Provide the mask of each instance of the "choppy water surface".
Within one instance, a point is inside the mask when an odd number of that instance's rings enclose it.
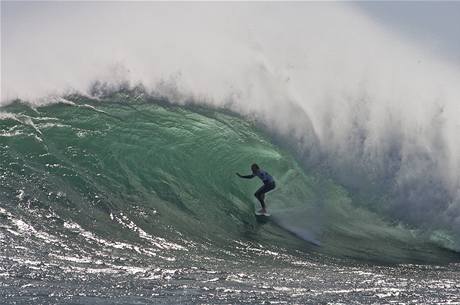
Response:
[[[140,255],[136,249],[122,251],[116,254],[98,253],[85,255],[43,255],[42,259],[21,254],[1,257],[1,270],[2,288],[0,296],[3,302],[9,304],[288,304],[324,303],[329,304],[387,303],[410,304],[456,304],[460,302],[459,264],[444,266],[420,265],[407,265],[387,266],[355,263],[342,260],[332,260],[319,256],[305,254],[293,255],[271,248],[262,247],[249,243],[234,246],[240,248],[231,252],[214,250],[211,256],[191,254],[184,250],[174,250],[168,254],[177,259],[169,262],[162,259]]]

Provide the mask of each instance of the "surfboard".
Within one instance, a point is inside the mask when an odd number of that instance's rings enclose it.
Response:
[[[261,224],[265,224],[269,222],[271,219],[270,214],[268,213],[261,213],[255,212],[255,218],[257,222]]]
[[[256,211],[255,214],[257,216],[263,216],[268,217],[272,215],[267,212],[268,213],[260,213]]]

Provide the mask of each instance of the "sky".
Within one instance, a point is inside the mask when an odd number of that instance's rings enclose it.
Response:
[[[451,1],[447,2],[437,1],[431,1],[415,2],[409,1],[401,2],[385,1],[377,2],[364,1],[354,3],[355,6],[359,8],[374,20],[380,23],[390,30],[395,31],[408,38],[418,42],[450,59],[460,65],[460,1]]]

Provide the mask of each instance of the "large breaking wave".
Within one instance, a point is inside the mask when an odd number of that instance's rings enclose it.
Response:
[[[29,226],[39,235],[53,236],[63,247],[81,237],[64,232],[77,230],[86,239],[102,240],[109,244],[129,247],[139,241],[158,245],[160,253],[167,254],[164,250],[186,248],[189,242],[219,248],[248,238],[292,251],[299,248],[299,237],[306,247],[336,256],[350,256],[368,260],[389,261],[442,261],[450,259],[449,248],[455,247],[456,237],[445,228],[433,229],[422,224],[411,226],[380,212],[373,204],[386,205],[393,199],[371,192],[356,194],[333,181],[328,171],[322,165],[306,170],[294,158],[296,152],[274,143],[281,141],[257,124],[227,111],[198,106],[178,107],[136,92],[119,91],[99,100],[78,96],[70,96],[56,104],[36,108],[17,102],[2,108],[0,131],[1,149],[1,193],[2,213],[8,230],[21,233],[21,228]],[[255,200],[252,195],[260,182],[237,179],[235,171],[246,172],[251,162],[258,162],[275,176],[279,186],[267,199],[274,219],[260,228],[253,215]],[[282,231],[293,233],[291,237]]]
[[[410,256],[418,252],[426,253],[438,247],[459,251],[460,213],[460,144],[458,137],[460,78],[457,67],[388,31],[348,5],[326,3],[266,4],[167,4],[133,3],[126,7],[121,2],[110,5],[69,3],[58,7],[28,3],[16,5],[34,6],[36,14],[28,17],[14,33],[2,31],[2,90],[2,103],[6,105],[18,97],[32,106],[17,104],[2,107],[2,171],[2,201],[12,205],[28,193],[21,183],[27,183],[34,191],[29,200],[52,193],[81,213],[100,211],[108,222],[113,209],[124,208],[128,202],[164,202],[164,208],[177,207],[163,226],[196,229],[199,236],[214,230],[224,235],[253,220],[250,214],[251,187],[237,184],[227,173],[242,169],[256,159],[273,171],[283,186],[272,196],[272,206],[279,209],[277,223],[294,234],[311,241],[321,241],[323,249],[336,253],[373,255],[388,247],[396,258],[407,255],[397,251],[410,244]],[[148,102],[150,96],[160,96],[184,108],[171,108]],[[50,95],[65,96],[69,91],[81,94],[66,97],[72,105],[62,104],[59,98],[37,98]],[[205,123],[195,120],[196,126],[185,120],[186,116],[205,118]],[[131,196],[127,198],[113,195],[115,186]],[[244,117],[229,116],[214,109],[227,109]],[[186,108],[198,104],[207,114]],[[79,26],[82,19],[93,27]],[[40,158],[25,167],[29,158]],[[220,230],[220,220],[226,223],[225,230]],[[168,128],[155,125],[164,120]],[[240,147],[242,137],[250,142]],[[210,124],[218,121],[225,125],[220,127]],[[2,25],[12,16],[5,14]],[[95,102],[99,97],[108,103]],[[132,123],[125,126],[123,118]],[[205,226],[194,225],[197,220]]]

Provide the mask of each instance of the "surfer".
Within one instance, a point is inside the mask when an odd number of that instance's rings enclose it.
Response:
[[[251,179],[256,176],[260,178],[264,184],[256,191],[254,195],[258,200],[263,208],[257,213],[263,214],[267,214],[266,206],[264,200],[266,193],[272,190],[276,187],[275,182],[272,176],[265,171],[261,169],[255,163],[251,165],[252,174],[248,175],[241,175],[238,173],[236,173],[238,177],[242,178]]]

